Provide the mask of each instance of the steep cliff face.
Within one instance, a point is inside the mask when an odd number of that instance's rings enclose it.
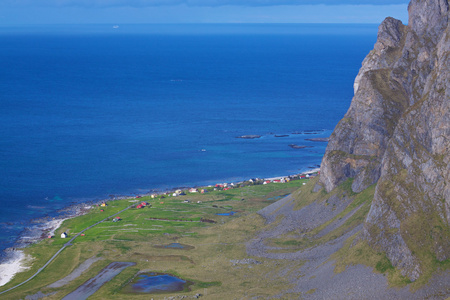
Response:
[[[338,125],[331,137],[322,165],[321,183],[329,192],[350,177],[354,178],[352,188],[354,192],[359,192],[376,183],[376,190],[372,206],[365,222],[363,236],[375,249],[385,251],[392,264],[402,270],[403,274],[415,281],[434,261],[442,262],[450,258],[450,86],[450,31],[448,23],[449,9],[448,0],[412,0],[409,6],[409,23],[407,27],[397,20],[388,17],[380,26],[377,41],[374,48],[365,59],[354,84],[355,94],[348,112]]]

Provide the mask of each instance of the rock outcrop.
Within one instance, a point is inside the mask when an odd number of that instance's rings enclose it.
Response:
[[[355,95],[348,111],[331,136],[322,164],[320,183],[329,192],[348,179],[353,177],[352,188],[353,192],[359,192],[376,183],[376,190],[372,205],[364,225],[363,236],[373,248],[385,252],[393,265],[402,270],[403,274],[413,281],[435,264],[450,259],[450,83],[450,31],[448,23],[449,11],[449,0],[412,0],[408,8],[410,22],[407,26],[392,18],[385,19],[379,28],[378,38],[374,48],[365,59],[354,83]]]

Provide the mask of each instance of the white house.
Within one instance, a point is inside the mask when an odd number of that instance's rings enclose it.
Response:
[[[61,238],[67,238],[67,236],[68,236],[66,232],[62,232],[64,233],[61,233]]]

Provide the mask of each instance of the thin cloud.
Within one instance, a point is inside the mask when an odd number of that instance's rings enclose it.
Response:
[[[269,6],[292,5],[388,5],[407,4],[410,0],[3,0],[1,5],[6,6],[35,6],[58,7],[65,7],[69,6],[74,7],[151,7],[166,6],[183,5],[195,7],[208,7],[231,6]]]

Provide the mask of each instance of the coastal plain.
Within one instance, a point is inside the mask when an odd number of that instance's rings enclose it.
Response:
[[[84,232],[84,236],[79,236],[34,279],[20,287],[2,295],[2,299],[37,299],[45,295],[46,299],[61,299],[98,273],[112,262],[130,262],[136,264],[127,268],[102,286],[88,299],[120,299],[131,297],[135,299],[163,299],[170,296],[179,297],[207,297],[211,299],[219,299],[225,295],[236,298],[274,295],[290,289],[291,283],[281,275],[280,271],[292,265],[292,261],[250,257],[247,253],[246,244],[265,223],[265,219],[256,212],[304,187],[308,178],[284,183],[252,184],[227,190],[215,190],[211,186],[206,194],[188,193],[179,196],[159,195],[153,199],[149,196],[110,201],[104,206],[94,206],[87,214],[66,220],[55,233],[55,236],[23,249],[27,256],[33,257],[29,270],[16,275],[2,290],[12,287],[29,278],[69,240],[60,238],[61,233],[66,232],[70,238],[91,225],[132,205],[133,207],[119,214],[120,221],[107,220]],[[154,294],[124,293],[124,287],[139,273],[145,271],[168,273],[193,283],[189,288],[177,293],[160,293]],[[134,206],[142,202],[148,202],[147,206],[139,209]],[[297,261],[299,267],[303,261]],[[169,247],[173,244],[181,246]]]
[[[179,190],[178,197],[171,194],[116,200],[93,207],[87,214],[66,220],[56,232],[56,236],[23,249],[26,255],[34,258],[29,270],[16,275],[13,280],[3,287],[0,293],[25,281],[39,270],[62,246],[66,248],[43,271],[30,281],[2,295],[2,299],[188,299],[389,299],[446,299],[450,274],[446,265],[435,263],[428,266],[429,271],[414,283],[392,265],[384,252],[374,250],[358,237],[370,208],[375,190],[374,185],[359,193],[352,192],[352,178],[330,193],[318,184],[320,177],[312,175],[308,178],[281,183],[246,182],[233,188],[209,187],[206,193],[191,193],[187,190]],[[169,276],[187,282],[177,291],[160,289],[149,293],[134,285],[141,278],[149,274]],[[112,216],[84,232],[86,228],[108,217]],[[67,239],[58,237],[62,232],[69,234]],[[78,235],[68,246],[68,238]],[[143,202],[148,203],[145,207],[138,208]]]

